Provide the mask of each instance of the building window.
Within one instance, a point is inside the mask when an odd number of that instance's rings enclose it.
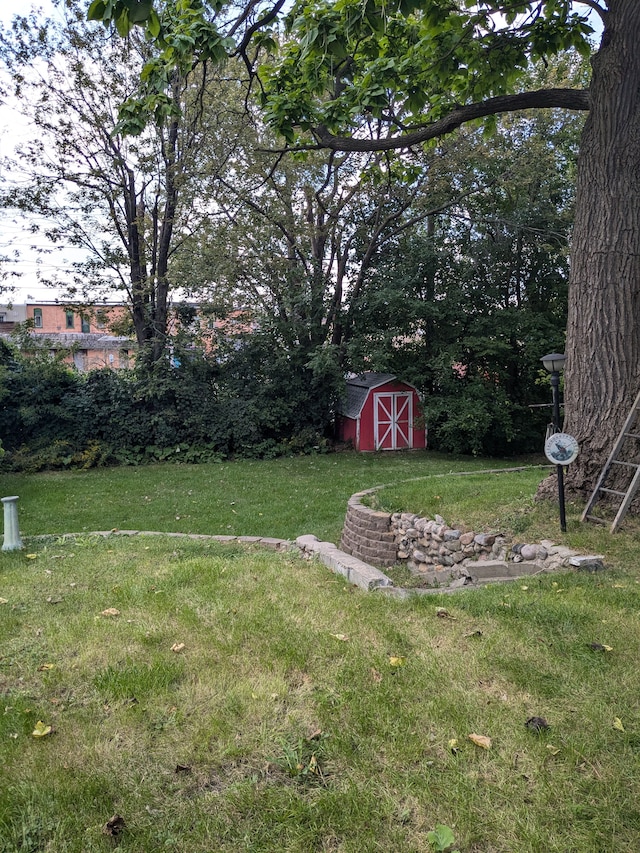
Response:
[[[71,311],[67,311],[65,312],[66,318],[66,328],[69,329],[73,329],[74,327],[74,313]]]
[[[84,334],[90,333],[90,322],[89,318],[85,317],[81,317],[81,329],[82,333],[86,333]]]
[[[43,324],[42,309],[38,308],[34,308],[33,316],[34,322],[34,328],[42,328]]]

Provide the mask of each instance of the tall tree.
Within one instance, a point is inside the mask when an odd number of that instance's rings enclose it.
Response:
[[[345,366],[346,348],[353,331],[354,308],[368,288],[370,270],[387,249],[426,218],[483,189],[480,181],[463,193],[453,187],[451,176],[441,174],[442,152],[400,157],[383,154],[336,154],[332,152],[308,152],[278,162],[265,149],[276,144],[271,135],[258,126],[227,162],[227,173],[218,177],[214,193],[219,215],[203,233],[199,253],[193,252],[192,261],[215,272],[214,293],[227,293],[236,304],[251,305],[260,316],[262,329],[270,328],[285,348],[301,348],[310,359],[319,348],[332,347],[336,361]]]
[[[640,297],[640,52],[640,19],[636,0],[434,0],[391,2],[385,0],[317,0],[293,5],[286,22],[292,36],[269,78],[264,104],[274,125],[292,142],[297,130],[312,134],[316,144],[339,150],[372,151],[411,147],[451,132],[466,122],[524,109],[558,107],[589,112],[581,143],[572,252],[567,336],[566,427],[580,442],[583,450],[571,470],[570,483],[576,488],[590,488],[640,386],[640,341],[636,328],[637,303]],[[267,44],[267,29],[282,8],[282,2],[264,7],[251,1],[242,8],[194,0],[184,3],[179,36],[187,26],[192,35],[183,63],[212,59],[211,42],[252,59],[249,48]],[[556,55],[572,47],[593,54],[590,87],[526,89],[522,73],[533,59]],[[137,21],[145,22],[164,47],[165,61],[175,62],[175,28],[166,30],[147,4],[133,0],[93,0],[90,16],[118,22],[122,31]],[[589,14],[599,19],[602,33],[598,46],[591,44]],[[380,124],[389,131],[380,139]]]
[[[9,74],[5,89],[28,119],[34,131],[29,141],[19,146],[13,162],[3,164],[3,204],[30,215],[33,229],[41,229],[51,243],[79,249],[70,275],[45,281],[64,288],[66,297],[84,306],[102,298],[125,293],[142,359],[154,363],[167,353],[170,299],[179,282],[172,279],[170,265],[205,213],[192,202],[201,178],[198,161],[205,126],[201,100],[201,75],[168,74],[155,121],[143,127],[136,138],[124,135],[119,125],[118,107],[134,89],[144,64],[153,58],[153,50],[138,32],[126,43],[111,37],[103,28],[88,24],[77,0],[67,0],[53,20],[43,22],[35,15],[15,18],[11,30],[0,30],[0,58]]]

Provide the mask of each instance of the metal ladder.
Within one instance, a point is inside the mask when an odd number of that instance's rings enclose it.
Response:
[[[592,510],[600,498],[604,495],[613,496],[621,500],[617,513],[610,527],[610,532],[614,533],[622,522],[640,485],[640,463],[625,461],[619,458],[625,442],[636,440],[640,441],[640,423],[636,424],[636,419],[640,410],[640,392],[619,434],[613,449],[605,464],[592,494],[581,517],[581,522],[586,520],[609,525],[609,522],[592,514]],[[614,466],[620,466],[630,469],[634,472],[631,480],[625,491],[617,490],[605,487],[604,484]],[[640,446],[636,445],[634,456],[640,459]]]

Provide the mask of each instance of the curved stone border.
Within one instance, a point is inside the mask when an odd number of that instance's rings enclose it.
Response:
[[[534,574],[572,568],[584,571],[597,571],[604,568],[602,555],[582,555],[567,547],[546,540],[536,545],[518,544],[512,545],[505,536],[462,531],[448,527],[442,517],[436,516],[433,520],[410,513],[390,513],[372,509],[362,504],[362,499],[385,487],[381,486],[355,493],[349,500],[341,542],[342,549],[354,558],[367,558],[380,567],[404,561],[414,575],[423,577],[426,582],[437,587],[459,588],[465,585],[510,580]]]
[[[223,544],[255,545],[279,552],[297,551],[306,559],[317,558],[332,571],[365,591],[379,591],[396,598],[405,599],[413,595],[445,594],[478,587],[486,583],[506,581],[553,570],[535,563],[492,561],[465,561],[468,567],[456,578],[448,577],[449,585],[407,589],[395,586],[393,580],[379,569],[356,556],[340,549],[333,543],[320,541],[314,534],[299,536],[295,542],[273,537],[195,534],[171,532],[111,529],[107,531],[84,531],[80,533],[49,534],[26,537],[30,542],[60,540],[91,536],[158,536],[177,539],[181,538],[199,541],[213,541]],[[391,514],[365,507],[361,502],[362,497],[377,492],[381,486],[353,494],[348,503],[347,517],[364,523],[362,532],[356,533],[352,524],[351,533],[371,543],[370,547],[376,554],[389,553],[388,547],[393,540],[394,546],[392,562],[396,562],[395,534],[390,530]],[[556,563],[553,568],[570,567],[585,571],[594,571],[604,568],[601,557],[582,557],[561,546],[554,546],[564,552],[561,563]]]
[[[316,557],[333,572],[344,577],[351,583],[366,591],[382,587],[393,586],[393,581],[378,569],[338,549],[334,543],[322,542],[314,535],[304,535],[297,538],[295,542],[271,537],[169,533],[154,531],[126,530],[114,529],[107,531],[92,531],[80,533],[52,534],[28,537],[29,541],[46,541],[89,536],[99,536],[105,538],[112,536],[163,536],[169,538],[183,538],[199,541],[215,541],[221,544],[229,544],[236,543],[264,547],[274,551],[285,552],[296,550],[307,559]]]

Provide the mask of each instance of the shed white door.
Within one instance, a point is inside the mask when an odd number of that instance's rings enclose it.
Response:
[[[374,424],[375,446],[376,450],[392,450],[412,448],[412,392],[381,392],[374,395]]]

